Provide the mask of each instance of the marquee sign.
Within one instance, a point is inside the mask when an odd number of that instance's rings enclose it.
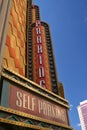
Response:
[[[62,123],[66,125],[68,125],[67,110],[65,107],[63,107],[56,103],[47,99],[44,97],[34,92],[27,89],[26,91],[26,89],[24,90],[17,85],[14,85],[5,80],[4,79],[2,91],[1,104],[2,106],[23,112],[34,116],[39,117],[43,119],[47,119],[48,120],[57,122]]]

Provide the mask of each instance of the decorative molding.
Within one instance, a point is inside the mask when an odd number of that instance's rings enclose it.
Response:
[[[1,112],[0,117],[0,122],[4,123],[11,124],[19,126],[21,126],[29,128],[34,128],[44,130],[51,130],[53,128],[61,128],[59,127],[66,128],[68,130],[73,130],[71,127],[57,122],[46,120],[48,119],[43,119],[39,117],[34,116],[21,112],[19,112],[19,111],[8,108],[7,108],[0,106],[0,114]]]
[[[5,78],[18,84],[27,89],[29,89],[34,92],[46,98],[47,98],[52,101],[59,104],[60,105],[68,109],[69,109],[68,101],[65,99],[51,92],[46,89],[43,88],[39,85],[30,80],[29,80],[26,78],[22,76],[17,73],[15,73],[15,72],[10,70],[7,68],[3,67],[1,74],[2,78]]]

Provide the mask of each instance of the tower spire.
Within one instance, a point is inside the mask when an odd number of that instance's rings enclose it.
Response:
[[[34,9],[34,1],[32,0],[32,6]]]

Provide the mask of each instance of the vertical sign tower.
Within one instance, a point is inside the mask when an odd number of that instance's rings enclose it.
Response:
[[[32,80],[48,90],[57,94],[58,94],[58,83],[56,71],[54,57],[53,51],[52,42],[50,34],[50,30],[48,24],[40,20],[40,16],[39,7],[33,4],[28,4],[29,8],[27,11],[27,29],[27,56],[27,72],[26,74],[28,79]]]

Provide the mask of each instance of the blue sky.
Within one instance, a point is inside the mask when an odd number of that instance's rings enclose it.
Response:
[[[34,4],[39,5],[40,9],[41,19],[46,22],[50,25],[51,34],[53,43],[54,50],[56,62],[57,71],[58,75],[58,80],[62,82],[64,86],[65,94],[66,99],[68,100],[71,107],[71,109],[69,112],[69,116],[71,125],[74,129],[75,130],[81,130],[79,123],[80,123],[77,110],[77,107],[81,101],[87,99],[87,0],[34,0]]]

